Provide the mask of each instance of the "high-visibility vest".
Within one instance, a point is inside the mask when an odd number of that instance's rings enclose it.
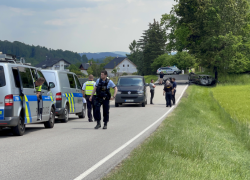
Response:
[[[87,95],[91,95],[94,88],[94,83],[96,82],[92,81],[88,81],[86,82],[85,93]],[[97,93],[93,94],[96,95],[96,94]]]
[[[191,71],[193,70],[189,69],[189,73],[193,72]]]

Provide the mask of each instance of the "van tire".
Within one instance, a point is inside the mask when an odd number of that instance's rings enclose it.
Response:
[[[55,117],[55,112],[54,108],[51,107],[51,112],[50,113],[49,120],[48,121],[44,123],[45,128],[53,128],[54,127]]]
[[[25,127],[24,120],[22,116],[19,116],[19,120],[17,126],[13,127],[12,129],[12,133],[16,136],[22,136],[25,132]]]
[[[64,110],[63,119],[61,119],[62,124],[63,123],[67,123],[69,119],[69,114],[68,105],[66,105]]]
[[[115,107],[119,107],[119,104],[117,103],[115,103]]]
[[[82,111],[78,116],[80,118],[85,118],[86,110],[86,108],[83,108]]]

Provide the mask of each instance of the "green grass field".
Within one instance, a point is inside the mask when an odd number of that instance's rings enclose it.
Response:
[[[235,112],[240,110],[224,105],[233,102],[237,102],[237,95],[230,97],[223,95],[223,87],[210,88],[193,85],[189,87],[186,93],[178,106],[168,118],[164,120],[155,133],[151,136],[139,147],[135,149],[127,159],[123,161],[121,165],[108,175],[104,180],[153,180],[178,179],[182,180],[191,179],[219,179],[229,179],[233,180],[238,179],[250,179],[250,141],[249,128],[245,123],[240,123],[232,118],[237,117],[243,120],[245,117],[240,116]],[[248,90],[249,86],[239,88],[239,92],[240,98],[244,99],[243,94]],[[227,86],[228,95],[231,96],[230,90],[234,87]],[[242,103],[236,103],[235,107],[242,107]],[[247,99],[244,103],[249,103],[249,95]],[[235,93],[232,90],[232,95]]]
[[[228,85],[226,86],[216,86],[218,87],[212,89],[213,95],[214,97],[218,102],[225,110],[225,111],[229,113],[231,117],[232,118],[239,121],[240,122],[244,122],[242,123],[249,122],[250,124],[250,85]]]

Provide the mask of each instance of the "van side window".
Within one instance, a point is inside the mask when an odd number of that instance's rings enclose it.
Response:
[[[32,76],[29,68],[19,68],[19,70],[22,82],[23,88],[30,88],[34,89],[34,84]]]
[[[76,81],[77,89],[81,89],[81,85],[77,77],[77,76],[74,75],[74,77]]]
[[[0,87],[2,87],[6,85],[5,76],[3,66],[0,66]]]
[[[37,76],[38,78],[43,77],[45,80],[45,81],[42,86],[42,89],[47,90],[48,90],[48,86],[47,82],[41,71],[37,71]]]
[[[76,88],[75,80],[74,79],[73,74],[67,74],[68,76],[69,81],[70,85],[70,88]]]
[[[16,69],[12,69],[14,79],[15,83],[15,86],[18,88],[20,88],[20,84],[19,79],[18,70]]]

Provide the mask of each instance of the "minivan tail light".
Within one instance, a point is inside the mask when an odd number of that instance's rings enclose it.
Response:
[[[61,92],[57,92],[59,93],[56,93],[56,101],[61,101],[62,100],[62,96]]]
[[[11,95],[6,95],[5,98],[5,106],[13,106],[13,94],[9,94]]]

